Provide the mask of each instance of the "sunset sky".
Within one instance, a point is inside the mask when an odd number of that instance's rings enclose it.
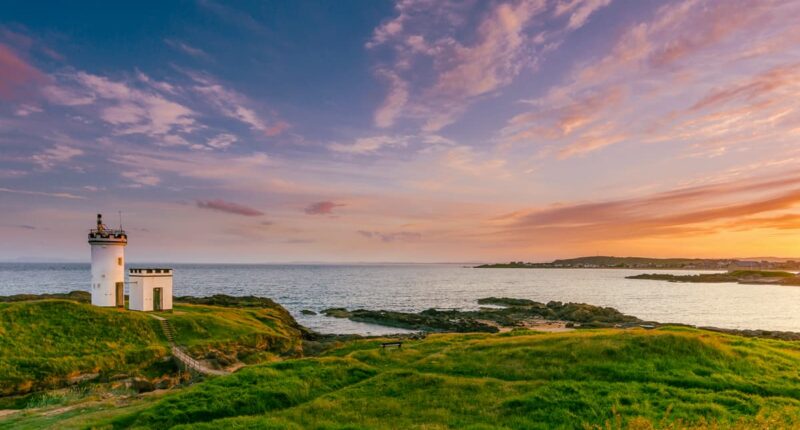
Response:
[[[89,260],[86,234],[99,211],[114,225],[121,210],[129,235],[128,256],[130,261],[262,263],[308,261],[347,262],[541,261],[580,255],[694,256],[703,257],[800,256],[800,0],[662,1],[615,0],[447,1],[442,0],[229,2],[201,0],[176,2],[131,2],[126,6],[74,1],[47,7],[31,1],[0,2],[0,260],[43,259]]]

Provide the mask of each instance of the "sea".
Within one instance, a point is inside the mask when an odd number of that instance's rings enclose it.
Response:
[[[208,296],[215,294],[252,295],[272,298],[289,310],[302,325],[323,333],[349,333],[375,335],[404,332],[399,329],[366,324],[322,315],[320,311],[333,307],[414,312],[431,308],[444,309],[476,309],[477,299],[489,296],[523,298],[543,302],[553,301],[576,302],[612,307],[645,320],[724,328],[800,331],[800,287],[769,285],[744,285],[732,283],[672,283],[663,281],[626,279],[627,276],[648,272],[644,270],[609,269],[480,269],[454,264],[275,265],[171,264],[174,269],[174,295]],[[90,265],[77,263],[0,263],[0,295],[64,292],[89,289]],[[660,271],[659,273],[691,274],[691,271]],[[318,315],[303,315],[302,310],[313,310]]]

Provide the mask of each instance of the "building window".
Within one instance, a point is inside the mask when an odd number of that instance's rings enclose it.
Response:
[[[122,258],[120,257],[118,257],[118,265],[121,266],[122,266],[123,262]]]

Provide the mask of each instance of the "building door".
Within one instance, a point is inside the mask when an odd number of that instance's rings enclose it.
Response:
[[[124,283],[122,282],[118,282],[115,284],[116,288],[116,306],[119,307],[124,307]]]
[[[163,309],[162,296],[162,288],[154,288],[153,291],[153,310],[156,311],[160,311]]]

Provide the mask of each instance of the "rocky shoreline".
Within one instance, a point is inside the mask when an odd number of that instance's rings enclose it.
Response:
[[[359,309],[351,311],[343,308],[330,308],[322,311],[323,315],[339,318],[346,318],[354,321],[426,332],[481,332],[494,333],[515,328],[530,328],[538,323],[547,321],[563,323],[567,328],[601,328],[642,326],[655,327],[658,323],[645,321],[633,316],[623,314],[613,308],[596,306],[580,303],[564,303],[557,301],[542,303],[524,299],[488,297],[477,300],[479,305],[490,305],[495,307],[483,307],[477,310],[453,310],[429,309],[415,313],[380,310],[371,310]]]

